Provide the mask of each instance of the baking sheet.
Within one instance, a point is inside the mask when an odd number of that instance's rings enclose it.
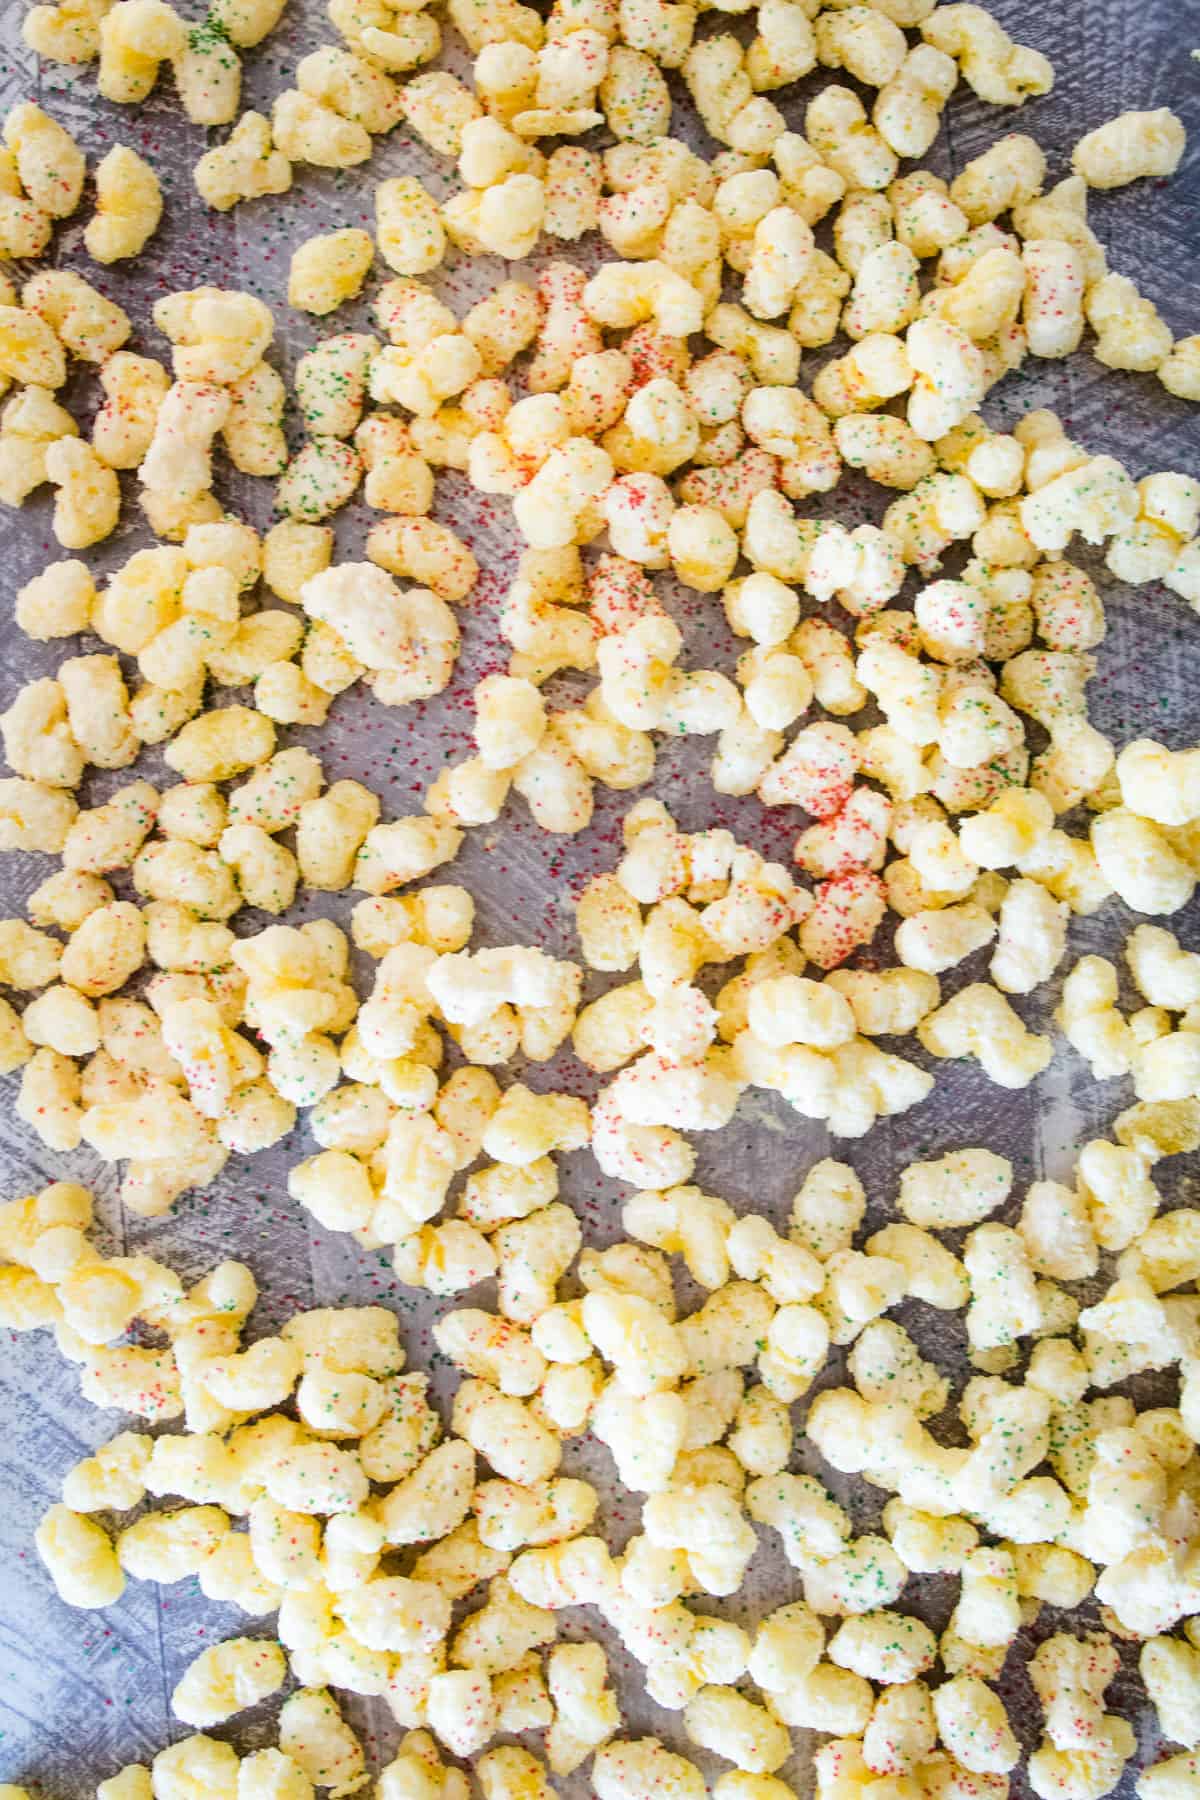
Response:
[[[0,1779],[35,1782],[50,1800],[84,1800],[99,1780],[185,1734],[168,1705],[181,1671],[206,1643],[266,1624],[203,1600],[193,1579],[164,1590],[132,1582],[116,1607],[94,1615],[62,1605],[32,1549],[32,1532],[70,1465],[123,1424],[86,1406],[46,1333],[7,1341],[0,1378]],[[114,141],[132,144],[158,169],[168,200],[162,229],[135,264],[97,273],[82,248],[88,206],[58,231],[51,261],[80,270],[132,313],[135,349],[165,355],[148,313],[157,295],[203,282],[250,289],[276,309],[275,363],[289,376],[300,353],[326,331],[368,328],[365,301],[322,323],[284,309],[288,262],[295,244],[318,230],[372,224],[375,182],[416,172],[440,195],[451,190],[451,169],[401,132],[379,141],[371,164],[340,175],[299,168],[292,192],[217,216],[200,205],[190,177],[206,135],[184,121],[167,80],[140,109],[116,108],[96,99],[94,71],[38,64],[20,43],[21,0],[5,0],[0,16],[2,108],[33,96],[74,132],[93,166]],[[251,1334],[271,1329],[298,1306],[384,1301],[400,1312],[411,1366],[431,1366],[442,1394],[454,1383],[431,1356],[430,1323],[446,1305],[396,1284],[386,1258],[324,1231],[286,1197],[286,1170],[314,1148],[302,1126],[272,1151],[231,1162],[209,1193],[187,1196],[165,1220],[122,1218],[113,1173],[87,1151],[55,1157],[10,1115],[16,1080],[0,1083],[0,1198],[67,1176],[92,1186],[113,1245],[155,1254],[192,1279],[228,1255],[249,1261],[261,1286]],[[871,1229],[887,1219],[900,1170],[910,1161],[966,1142],[987,1144],[1015,1163],[1014,1211],[1028,1179],[1069,1176],[1076,1145],[1101,1132],[1131,1096],[1128,1082],[1099,1085],[1061,1042],[1052,1067],[1023,1094],[991,1087],[974,1067],[940,1064],[933,1098],[854,1143],[838,1142],[767,1094],[750,1091],[726,1131],[698,1138],[698,1181],[740,1209],[754,1205],[781,1225],[805,1171],[829,1152],[852,1162],[868,1189]],[[1171,104],[1198,130],[1200,7],[1171,0],[1136,6],[1055,0],[1034,8],[1002,0],[994,8],[1008,29],[1053,57],[1056,91],[1013,114],[985,107],[960,88],[928,164],[948,175],[1007,130],[1030,130],[1048,151],[1056,180],[1077,137],[1120,109]],[[386,711],[361,687],[340,697],[325,728],[288,734],[321,755],[328,779],[358,777],[381,795],[387,817],[415,810],[428,779],[468,744],[472,685],[504,661],[494,613],[515,558],[514,537],[497,506],[454,475],[439,479],[435,513],[469,539],[484,571],[472,602],[461,610],[464,647],[449,690],[427,705]],[[590,875],[613,864],[627,798],[598,788],[595,822],[576,842],[541,834],[518,803],[495,826],[472,832],[448,876],[470,886],[479,908],[475,945],[535,938],[555,955],[574,954],[571,897]],[[1200,620],[1160,588],[1119,591],[1101,574],[1110,627],[1090,693],[1093,719],[1121,742],[1149,732],[1176,748],[1200,738]],[[1164,467],[1200,472],[1200,414],[1147,377],[1106,372],[1086,354],[1009,378],[983,409],[1000,426],[1035,405],[1053,405],[1088,447],[1117,454],[1137,476]],[[1193,150],[1175,180],[1093,197],[1093,221],[1115,268],[1134,277],[1179,334],[1200,328],[1200,155]],[[661,743],[653,787],[687,828],[723,823],[767,853],[788,858],[801,817],[714,795],[707,777],[710,741]],[[11,593],[56,555],[45,498],[0,519],[6,594],[0,704],[77,647],[29,643],[9,620]],[[280,29],[244,59],[243,104],[266,111],[303,53],[334,36],[318,0],[292,0]],[[619,1236],[619,1194],[583,1152],[563,1160],[563,1187],[595,1245]],[[709,1607],[747,1621],[800,1592],[798,1579],[765,1536],[740,1596]],[[674,593],[690,663],[729,669],[736,653],[717,600]],[[607,1451],[585,1438],[568,1443],[563,1468],[600,1486],[606,1527],[618,1542],[636,1528],[638,1505],[616,1490]],[[638,1667],[608,1638],[629,1730],[650,1731],[689,1754],[679,1719],[645,1700]],[[965,1380],[962,1324],[913,1305],[897,1314],[927,1353]],[[1023,1669],[1034,1641],[1054,1625],[1050,1613],[1013,1647],[1000,1687],[1027,1744],[1037,1738],[1038,1712]],[[1085,950],[1115,955],[1134,921],[1115,900],[1097,918],[1072,921],[1069,964]],[[887,494],[849,480],[803,509],[853,523],[880,516]],[[461,311],[507,272],[492,258],[443,271],[440,290]],[[1140,1752],[1119,1792],[1156,1749],[1152,1716],[1127,1668],[1109,1700],[1138,1727]],[[261,527],[270,519],[271,485],[235,476],[223,466],[216,483],[226,503]],[[53,864],[37,856],[0,860],[2,910],[15,913]],[[148,541],[131,498],[118,534],[85,556],[98,578]],[[381,1703],[347,1703],[374,1759],[386,1759],[398,1733]],[[874,1528],[885,1496],[859,1481],[830,1480],[860,1530]],[[269,1706],[215,1731],[246,1749],[272,1740]],[[594,1091],[580,1066],[566,1055],[534,1072],[532,1085]],[[339,559],[359,557],[370,514],[354,505],[336,517]],[[917,1607],[939,1627],[955,1601],[955,1582],[923,1581]],[[1170,1196],[1195,1196],[1195,1158],[1177,1158],[1158,1171]],[[354,894],[305,897],[289,919],[348,915]],[[820,75],[774,97],[797,130]],[[796,1756],[782,1773],[807,1793],[814,1739],[796,1732]],[[1058,983],[1019,1005],[1032,1027],[1048,1030]],[[802,1436],[805,1402],[795,1407],[796,1466],[829,1475]],[[564,1617],[565,1635],[606,1636],[591,1614]],[[702,141],[679,83],[675,131]],[[80,798],[92,805],[127,775],[92,778]],[[90,417],[95,384],[75,378],[72,396]],[[1197,904],[1170,923],[1195,945]],[[264,922],[245,911],[233,923],[240,933]],[[162,766],[152,754],[137,770],[153,779]],[[976,958],[949,985],[977,977]],[[589,1792],[583,1772],[563,1792]],[[822,1382],[842,1379],[838,1356]],[[821,357],[805,357],[806,386]]]

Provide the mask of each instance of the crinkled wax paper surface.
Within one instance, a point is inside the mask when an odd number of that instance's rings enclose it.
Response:
[[[69,1466],[125,1423],[82,1402],[76,1372],[42,1333],[6,1340],[0,1372],[0,1779],[35,1781],[51,1800],[85,1800],[99,1780],[183,1735],[168,1698],[187,1662],[221,1637],[271,1628],[203,1598],[194,1579],[165,1588],[131,1581],[118,1605],[99,1613],[72,1611],[58,1599],[32,1547],[33,1530]],[[33,96],[78,137],[92,167],[115,141],[135,146],[158,170],[167,198],[163,226],[134,264],[98,272],[82,247],[89,202],[57,232],[52,256],[124,304],[135,322],[130,348],[167,356],[148,311],[158,295],[202,283],[250,289],[276,311],[275,363],[286,373],[319,336],[368,327],[368,297],[322,322],[285,308],[289,254],[311,233],[372,224],[374,183],[403,173],[420,175],[440,197],[453,189],[454,170],[401,131],[378,141],[371,163],[339,175],[299,166],[292,192],[215,215],[197,199],[190,171],[207,142],[183,117],[168,78],[142,107],[121,109],[96,99],[94,70],[39,64],[20,42],[22,0],[4,0],[0,38],[3,108]],[[162,1220],[121,1217],[115,1172],[86,1151],[56,1157],[12,1116],[15,1077],[0,1097],[1,1198],[68,1176],[92,1186],[113,1245],[156,1255],[191,1280],[225,1257],[250,1262],[262,1293],[250,1334],[272,1330],[297,1307],[382,1302],[399,1312],[410,1366],[432,1368],[439,1395],[453,1390],[453,1372],[431,1354],[430,1324],[449,1303],[400,1286],[386,1257],[320,1228],[287,1197],[286,1170],[314,1149],[303,1124],[267,1153],[231,1160],[210,1192],[188,1195]],[[974,1065],[939,1064],[933,1097],[856,1142],[839,1142],[768,1094],[749,1091],[725,1131],[698,1137],[698,1182],[736,1207],[763,1210],[781,1227],[805,1171],[831,1152],[851,1162],[867,1187],[872,1230],[889,1218],[899,1173],[911,1160],[970,1143],[1008,1155],[1018,1172],[1008,1218],[1031,1178],[1069,1178],[1076,1148],[1132,1100],[1128,1081],[1098,1085],[1061,1038],[1052,1067],[1023,1093],[992,1087]],[[1053,0],[1033,7],[997,0],[1003,25],[1055,61],[1055,92],[1013,113],[983,106],[961,85],[927,164],[948,176],[1010,129],[1032,132],[1049,152],[1051,181],[1066,173],[1074,140],[1119,110],[1171,104],[1200,133],[1200,9],[1194,0]],[[428,704],[388,711],[359,685],[338,698],[325,727],[282,735],[319,753],[329,780],[353,776],[381,795],[385,818],[416,810],[431,776],[469,745],[472,685],[506,661],[495,612],[516,560],[506,503],[475,494],[454,474],[439,477],[434,512],[470,541],[483,571],[472,601],[461,609],[464,648],[449,689]],[[493,827],[474,830],[444,878],[465,882],[477,900],[476,946],[519,940],[575,955],[572,899],[588,876],[613,865],[628,797],[598,787],[595,821],[577,841],[542,834],[517,801]],[[1110,622],[1089,694],[1094,720],[1120,742],[1149,733],[1176,747],[1200,741],[1200,620],[1165,589],[1121,589],[1098,570]],[[1161,468],[1200,473],[1200,412],[1165,393],[1155,378],[1105,371],[1085,350],[1064,364],[1036,364],[1004,381],[983,410],[1000,427],[1036,405],[1053,405],[1085,445],[1121,456],[1136,477]],[[1194,149],[1175,179],[1093,196],[1093,221],[1115,267],[1154,299],[1177,334],[1200,330],[1200,154]],[[706,772],[712,740],[662,742],[653,787],[687,829],[724,824],[767,854],[788,859],[803,815],[714,795]],[[12,594],[58,552],[44,489],[29,507],[0,519],[4,596],[0,707],[73,649],[27,642],[10,621]],[[243,105],[267,111],[301,55],[334,36],[319,0],[292,0],[278,30],[244,57]],[[692,1754],[679,1719],[646,1700],[638,1666],[587,1612],[561,1616],[563,1634],[607,1641],[628,1727]],[[584,1152],[562,1159],[563,1188],[593,1245],[618,1237],[620,1195]],[[698,1605],[748,1622],[800,1592],[799,1578],[766,1535],[736,1599]],[[717,597],[667,592],[693,664],[731,669],[736,652]],[[604,1529],[619,1544],[637,1527],[639,1501],[615,1485],[609,1453],[587,1437],[567,1443],[563,1469],[599,1485]],[[962,1319],[909,1303],[896,1315],[960,1386],[968,1374]],[[1012,1647],[999,1687],[1028,1747],[1036,1741],[1040,1715],[1024,1670],[1035,1641],[1062,1622],[1050,1612]],[[884,1495],[864,1482],[831,1474],[803,1435],[804,1401],[796,1406],[794,1468],[820,1472],[862,1530],[875,1528]],[[1115,956],[1135,921],[1115,899],[1095,918],[1071,920],[1069,965],[1086,950]],[[889,494],[850,479],[800,510],[852,524],[880,516]],[[490,257],[440,270],[437,286],[460,313],[509,272]],[[1130,1656],[1108,1702],[1132,1718],[1141,1746],[1119,1793],[1158,1749]],[[97,578],[150,541],[129,490],[119,531],[85,556]],[[218,457],[217,491],[260,528],[270,520],[273,484],[236,477]],[[16,912],[53,865],[44,857],[7,855],[0,864],[4,912]],[[382,1703],[346,1700],[373,1760],[387,1761],[398,1733]],[[566,1054],[530,1072],[531,1085],[594,1092],[589,1073]],[[272,1740],[273,1713],[267,1707],[216,1730],[244,1749]],[[336,516],[338,558],[359,558],[370,516],[356,504]],[[922,1577],[919,1609],[940,1628],[954,1603],[956,1582]],[[288,922],[328,913],[345,925],[355,894],[305,895]],[[1194,1158],[1175,1158],[1157,1171],[1174,1203],[1195,1193]],[[822,72],[772,96],[796,130]],[[811,1734],[798,1732],[787,1776],[802,1795],[811,1789]],[[1017,1007],[1035,1029],[1049,1030],[1058,981]],[[713,153],[675,76],[675,130]],[[95,380],[73,374],[68,403],[89,420],[98,400]],[[93,805],[129,775],[90,775],[80,802]],[[1169,922],[1191,946],[1200,942],[1196,904]],[[980,976],[985,951],[948,977],[945,992]],[[1175,1398],[1171,1389],[1143,1386],[1139,1405]],[[591,1791],[586,1770],[561,1786],[574,1797]],[[232,924],[242,934],[266,922],[247,909]],[[448,30],[450,66],[465,67],[465,51]],[[153,752],[136,769],[155,781],[164,770]],[[804,386],[827,352],[805,356]],[[843,1378],[836,1355],[821,1385]]]

